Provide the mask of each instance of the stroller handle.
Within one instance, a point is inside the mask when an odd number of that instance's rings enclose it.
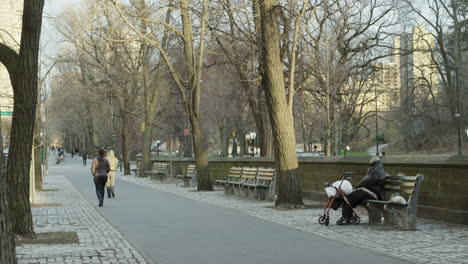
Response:
[[[341,175],[340,180],[345,180],[352,179],[352,177],[357,173],[355,172],[343,172],[342,177]]]

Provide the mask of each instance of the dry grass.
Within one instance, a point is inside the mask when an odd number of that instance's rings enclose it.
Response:
[[[76,232],[47,232],[43,233],[36,233],[37,237],[37,238],[34,239],[19,237],[16,238],[16,246],[19,246],[27,244],[79,244],[79,240],[78,236]]]
[[[49,189],[45,188],[47,189],[41,189],[40,191],[47,192],[51,191],[49,192],[54,191],[60,191],[60,189]]]
[[[63,204],[61,203],[38,203],[36,204],[31,204],[32,209],[33,208],[48,207],[54,207],[63,206]]]

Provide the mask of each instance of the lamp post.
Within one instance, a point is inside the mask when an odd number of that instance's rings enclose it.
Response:
[[[160,140],[157,140],[156,143],[156,150],[157,156],[159,159],[159,154]]]
[[[237,155],[237,143],[236,132],[233,131],[231,134],[232,138],[232,149],[231,153],[232,157],[236,157]]]
[[[462,155],[462,148],[461,123],[460,103],[460,98],[459,83],[459,79],[458,68],[459,67],[455,66],[456,82],[456,93],[457,107],[457,111],[455,115],[456,119],[457,117],[457,122],[458,146],[458,155]]]
[[[378,117],[378,100],[377,85],[374,81],[373,86],[374,84],[375,102],[375,126],[376,132],[375,136],[376,140],[376,156],[379,156],[379,136]],[[373,69],[375,73],[379,73],[380,70],[377,65]],[[378,79],[376,80],[380,82],[380,78],[376,78]]]
[[[246,139],[249,147],[251,151],[251,154],[254,158],[255,154],[255,144],[256,134],[255,132],[251,132],[246,135]]]

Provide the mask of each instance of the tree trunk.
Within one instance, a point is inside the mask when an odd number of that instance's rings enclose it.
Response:
[[[129,133],[128,128],[128,114],[123,110],[121,110],[122,122],[121,132],[122,144],[122,156],[124,167],[124,175],[129,175],[131,174],[130,169],[130,158],[128,146],[128,137]]]
[[[261,21],[262,33],[262,47],[264,54],[262,62],[264,66],[264,82],[263,86],[265,93],[270,116],[270,120],[272,128],[275,151],[276,169],[276,183],[277,197],[275,205],[280,206],[294,207],[303,206],[300,177],[297,172],[298,167],[298,163],[296,155],[296,141],[292,114],[289,110],[286,98],[285,84],[283,74],[283,65],[280,58],[280,35],[277,20],[278,15],[275,11],[280,5],[279,0],[260,0]]]
[[[42,19],[42,12],[44,4],[43,0],[36,1],[25,1],[23,10],[22,23],[22,33],[19,54],[4,44],[0,43],[0,60],[6,67],[9,73],[14,93],[14,109],[11,133],[11,141],[8,161],[6,182],[11,186],[8,191],[9,199],[9,205],[8,209],[9,219],[13,224],[13,231],[17,234],[22,236],[34,238],[35,236],[32,220],[31,210],[29,201],[30,169],[32,154],[32,147],[34,135],[34,126],[36,113],[38,77],[38,64],[39,44]]]
[[[3,144],[2,137],[0,137],[0,263],[7,263],[16,264],[17,262],[15,248],[15,242],[11,224],[10,220],[7,216],[8,204],[8,186],[6,183],[5,158],[3,152]],[[1,118],[0,119],[0,135],[2,135]]]
[[[36,112],[37,114],[35,122],[34,145],[34,158],[35,174],[34,172],[35,178],[35,190],[39,191],[42,190],[42,169],[41,150],[42,148],[41,127],[40,104],[38,103],[36,107]],[[40,101],[40,87],[38,87],[38,101]]]
[[[195,116],[190,116],[190,120],[192,128],[193,139],[193,143],[195,155],[195,163],[197,172],[196,177],[198,183],[197,188],[198,191],[213,191],[213,185],[210,175],[209,177],[208,162],[208,155],[205,144],[205,139],[202,131],[201,124],[200,120]]]
[[[143,178],[145,171],[151,170],[151,149],[153,133],[153,124],[154,124],[161,92],[161,82],[164,77],[163,66],[164,62],[160,55],[157,66],[154,84],[151,86],[149,77],[150,69],[149,63],[150,57],[148,45],[142,40],[143,61],[142,65],[143,71],[143,80],[145,92],[145,128],[143,138],[143,148],[139,171],[139,176]],[[145,0],[140,0],[141,9],[143,18],[147,18],[149,15]],[[147,30],[146,22],[142,22],[141,27],[142,34],[146,34]],[[169,7],[166,17],[166,23],[170,24],[171,10]],[[166,33],[163,38],[162,45],[165,47],[168,41],[168,34]]]
[[[3,150],[0,154],[2,161],[0,161],[2,164],[0,167],[0,263],[16,264],[17,262],[15,248],[15,244],[14,235],[12,231],[12,221],[7,217],[8,199],[7,189],[8,187],[5,180],[6,172],[4,169]]]
[[[42,148],[40,140],[40,136],[36,136],[34,142],[35,145],[34,149],[34,153],[35,179],[35,189],[38,191],[42,190],[43,186],[42,177],[42,161],[41,154]]]
[[[259,140],[261,151],[260,150],[262,158],[263,157],[273,157],[273,138],[270,120],[269,119],[267,107],[263,99],[261,103],[260,102],[261,108],[260,113],[262,117],[261,116],[260,129],[259,127],[260,133],[260,138],[259,136],[260,142]]]

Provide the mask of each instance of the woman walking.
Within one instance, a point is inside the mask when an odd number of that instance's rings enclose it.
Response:
[[[104,197],[105,193],[105,187],[110,169],[109,161],[104,157],[105,153],[103,149],[99,149],[98,156],[94,159],[91,167],[91,171],[93,176],[96,189],[96,193],[99,201],[99,207],[103,206]]]
[[[106,185],[107,189],[108,198],[115,197],[115,193],[114,189],[115,183],[115,172],[117,167],[118,161],[118,160],[115,156],[113,150],[109,150],[107,157],[110,166],[110,170],[107,181]]]

